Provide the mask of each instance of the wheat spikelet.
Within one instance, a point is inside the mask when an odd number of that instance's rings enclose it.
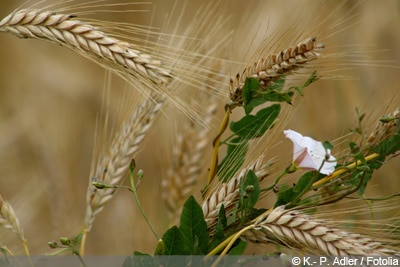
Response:
[[[24,235],[24,232],[14,211],[14,210],[9,203],[9,202],[4,199],[2,195],[0,195],[0,226],[13,232],[18,235],[19,239],[24,242],[26,242],[26,239]]]
[[[230,97],[232,101],[240,103],[242,102],[241,95],[242,88],[245,82],[246,78],[251,77],[258,79],[260,83],[261,89],[270,86],[272,82],[278,80],[283,75],[288,74],[292,71],[305,66],[305,64],[316,59],[321,55],[317,52],[325,47],[324,45],[316,42],[316,38],[309,38],[301,42],[295,46],[282,51],[276,54],[272,54],[255,62],[254,64],[247,67],[243,70],[241,74],[238,73],[235,78],[230,80],[230,87],[231,93]]]
[[[102,65],[105,63],[111,64],[113,69],[117,68],[121,71],[127,71],[135,76],[136,74],[149,79],[156,83],[167,83],[171,76],[169,72],[162,68],[160,61],[154,59],[149,55],[143,53],[138,50],[134,49],[132,45],[112,37],[90,25],[75,19],[73,15],[63,14],[57,14],[50,11],[44,11],[36,9],[22,9],[10,14],[0,22],[0,31],[9,32],[21,38],[34,38],[47,40],[64,45]]]
[[[24,234],[24,232],[14,211],[14,210],[8,202],[4,198],[0,193],[0,226],[13,232],[17,235],[23,246],[26,254],[27,255],[29,256],[29,251],[27,243],[27,240]],[[6,247],[2,247],[0,243],[0,248],[5,250],[4,251],[11,255]]]
[[[206,198],[202,203],[202,208],[205,220],[209,228],[213,227],[216,223],[218,219],[219,211],[223,204],[227,217],[234,211],[238,204],[238,201],[240,197],[240,186],[244,181],[246,175],[249,170],[253,170],[256,175],[260,181],[269,175],[268,169],[270,166],[270,164],[265,162],[264,156],[261,155],[247,167],[242,169],[242,170],[226,183],[221,183],[215,186],[209,197]]]
[[[99,190],[91,184],[92,180],[99,181],[107,185],[118,185],[129,170],[130,163],[152,125],[156,116],[162,105],[162,100],[155,104],[151,99],[147,99],[138,107],[128,120],[124,122],[119,132],[113,140],[107,155],[98,163],[96,168],[91,175],[92,178],[87,193],[87,206],[86,215],[84,223],[84,231],[90,231],[93,222],[96,216],[112,198],[116,190],[115,188],[107,188]]]
[[[399,252],[367,236],[348,232],[339,229],[321,220],[317,220],[312,217],[296,210],[285,210],[283,206],[279,206],[270,213],[262,215],[258,218],[252,226],[252,230],[244,233],[243,237],[248,240],[254,242],[272,243],[281,244],[289,248],[296,248],[306,252],[318,255],[336,255],[340,256],[353,255],[394,255],[399,253]]]

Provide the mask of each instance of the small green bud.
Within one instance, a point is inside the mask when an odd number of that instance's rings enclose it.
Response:
[[[129,170],[130,168],[130,172],[134,172],[133,171],[136,167],[136,163],[134,159],[132,159],[130,163]]]
[[[94,186],[98,189],[102,189],[106,188],[106,185],[104,183],[96,181],[93,181],[92,184]]]
[[[60,241],[62,245],[69,246],[70,244],[70,239],[66,237],[60,237]]]
[[[141,178],[144,176],[144,170],[140,169],[137,174],[138,177]]]
[[[388,123],[396,119],[398,119],[398,117],[390,116],[384,116],[380,118],[379,121],[383,123]]]
[[[53,249],[57,248],[58,246],[57,242],[53,241],[49,241],[48,244],[49,247]]]
[[[156,249],[155,250],[154,255],[164,255],[165,251],[165,244],[163,240],[161,239],[159,239],[157,243]]]

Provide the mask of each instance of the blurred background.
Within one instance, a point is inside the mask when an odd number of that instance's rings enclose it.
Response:
[[[63,47],[39,40],[20,39],[10,34],[0,32],[0,193],[13,205],[28,240],[32,254],[48,253],[47,242],[63,236],[73,237],[81,229],[86,207],[86,193],[93,154],[96,120],[102,115],[103,90],[108,73],[101,67]],[[318,5],[311,1],[252,1],[224,0],[217,6],[210,6],[210,12],[227,20],[220,31],[227,36],[225,48],[214,55],[227,61],[221,73],[226,76],[222,90],[220,113],[228,99],[228,80],[244,66],[271,52],[286,49],[288,45],[296,45],[292,41],[317,34],[318,40],[325,43],[327,58],[319,63],[322,79],[305,90],[305,96],[295,104],[294,111],[285,122],[286,127],[321,140],[333,140],[344,135],[357,126],[356,107],[367,114],[365,129],[373,129],[377,118],[400,107],[399,89],[400,79],[400,1],[333,1]],[[138,211],[130,193],[122,189],[97,217],[87,241],[87,254],[129,254],[135,250],[152,253],[157,243]],[[146,212],[160,235],[167,230],[168,224],[160,195],[160,180],[168,167],[180,116],[162,114],[153,128],[136,160],[138,167],[145,170],[145,177],[139,188],[139,196]],[[93,7],[93,13],[78,14],[82,21],[85,17],[154,27],[155,31],[174,32],[165,26],[165,21],[177,27],[177,34],[201,40],[202,36],[185,32],[194,15],[208,1],[195,1],[155,0],[153,4],[136,5],[139,12],[110,12],[114,10],[124,10],[124,7]],[[396,157],[375,174],[368,193],[372,195],[388,194],[400,191],[400,160]],[[121,116],[118,111],[128,86],[120,78],[112,77],[110,99],[110,124],[117,126]],[[23,254],[23,249],[13,233],[0,228],[0,242],[16,254]],[[26,1],[0,1],[0,17],[4,17]],[[221,118],[218,114],[212,124],[211,136],[215,134]],[[289,151],[291,146],[282,136],[275,136]],[[57,1],[46,1],[39,6],[51,5]],[[208,40],[210,47],[220,40]],[[264,51],[256,50],[265,41]],[[106,3],[119,3],[122,1],[106,1]],[[36,2],[31,0],[28,6]]]

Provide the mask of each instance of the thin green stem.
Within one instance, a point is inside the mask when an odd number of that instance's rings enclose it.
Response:
[[[154,228],[150,222],[141,204],[138,196],[137,193],[134,181],[134,177],[133,170],[135,168],[131,168],[130,175],[130,182],[131,186],[130,191],[132,192],[138,207],[140,212],[145,220],[150,229],[157,240],[161,240],[160,239]],[[144,175],[143,174],[137,175],[141,177],[140,178]]]
[[[260,190],[263,191],[268,191],[274,188],[278,184],[282,177],[291,172],[291,167],[293,164],[287,168],[285,168],[285,169],[276,179],[274,183],[270,186],[266,188]]]

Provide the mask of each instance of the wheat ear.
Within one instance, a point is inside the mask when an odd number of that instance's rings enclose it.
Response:
[[[268,170],[270,166],[270,162],[265,162],[264,156],[260,155],[255,161],[245,168],[242,169],[242,170],[226,183],[221,183],[214,187],[209,197],[205,199],[202,203],[202,208],[205,220],[207,223],[209,229],[213,227],[216,223],[218,219],[220,209],[223,204],[225,211],[227,217],[231,215],[235,210],[239,202],[238,201],[240,197],[240,185],[243,183],[247,173],[250,170],[255,171],[254,172],[260,181],[266,178],[269,174]],[[210,232],[213,232],[212,228]]]
[[[156,83],[166,83],[171,76],[169,72],[162,68],[160,61],[154,59],[150,56],[132,48],[132,45],[112,37],[91,25],[75,19],[75,16],[66,14],[59,14],[49,11],[44,11],[36,9],[23,9],[11,13],[0,22],[0,31],[9,32],[21,38],[34,38],[48,40],[56,43],[61,44],[102,65],[105,63],[111,64],[113,69],[119,66],[122,71],[126,70],[134,75],[138,74],[151,80]]]
[[[242,73],[238,73],[235,78],[230,80],[230,87],[231,93],[230,97],[233,102],[241,103],[242,89],[244,85],[246,78],[252,77],[259,80],[261,88],[265,88],[271,85],[272,82],[277,80],[284,75],[288,74],[292,71],[305,66],[305,64],[316,59],[321,55],[317,52],[323,49],[324,45],[320,43],[317,43],[316,38],[309,38],[301,42],[295,46],[282,51],[276,54],[272,54],[264,58],[262,58],[253,64],[245,68]]]
[[[24,234],[24,232],[22,228],[16,215],[14,210],[7,200],[5,200],[3,196],[0,194],[0,226],[13,232],[17,235],[25,249],[26,255],[29,255],[29,251],[27,245],[27,240]]]
[[[273,243],[280,244],[289,248],[296,248],[308,253],[319,255],[335,255],[339,256],[354,255],[394,255],[400,252],[386,246],[382,243],[374,240],[368,236],[347,232],[339,229],[322,220],[318,220],[297,210],[285,210],[283,206],[279,206],[270,212],[260,216],[251,227],[252,229],[244,233],[243,237],[250,241],[260,243]]]
[[[140,145],[149,131],[159,110],[161,109],[163,102],[154,103],[151,99],[146,99],[142,104],[138,106],[134,113],[123,123],[121,128],[113,140],[108,153],[103,157],[101,162],[98,163],[97,167],[92,174],[87,194],[87,206],[83,229],[83,233],[86,237],[86,233],[90,231],[94,220],[96,216],[112,198],[117,188],[111,188],[97,189],[92,183],[93,180],[112,186],[120,184],[122,179],[127,175],[131,161],[140,148]],[[83,239],[82,244],[85,244]]]
[[[205,149],[208,144],[208,138],[209,128],[203,127],[200,129],[199,125],[192,121],[190,121],[188,126],[184,129],[183,133],[177,135],[177,143],[173,150],[171,166],[167,171],[167,175],[162,180],[162,197],[166,204],[168,215],[171,221],[177,223],[177,221],[180,217],[181,207],[184,202],[194,190],[195,185],[199,182],[199,176],[203,170],[204,160],[204,153]],[[218,107],[218,104],[215,97],[211,97],[209,106],[205,109],[203,121],[206,125],[210,125],[213,117]]]

